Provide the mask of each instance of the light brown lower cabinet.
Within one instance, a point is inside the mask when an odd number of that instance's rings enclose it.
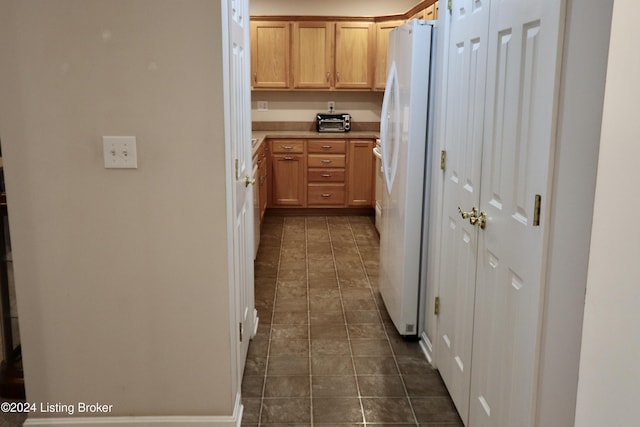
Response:
[[[372,208],[374,204],[374,169],[375,161],[372,150],[374,145],[373,140],[310,139],[306,140],[292,139],[274,139],[269,141],[272,171],[270,176],[271,200],[269,207],[282,208],[290,207],[305,208]]]
[[[373,152],[374,142],[370,140],[351,140],[349,143],[348,192],[348,205],[351,207],[373,207],[375,202],[374,198],[375,192],[375,159]]]
[[[272,205],[275,207],[304,207],[306,204],[306,182],[305,178],[306,168],[306,156],[303,154],[272,154]]]

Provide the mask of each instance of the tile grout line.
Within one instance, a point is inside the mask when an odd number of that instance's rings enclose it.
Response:
[[[351,226],[351,221],[348,219],[358,253],[359,258],[370,288],[374,303],[388,344],[391,349],[392,356],[405,394],[404,396],[407,400],[416,426],[420,426],[410,397],[404,379],[402,372],[399,367],[396,355],[396,352],[391,343],[388,332],[381,314],[381,311],[375,294],[365,265],[361,254],[359,245]]]
[[[308,241],[308,226],[307,217],[304,218],[305,228],[305,257],[306,279],[307,303],[307,322],[308,344],[308,358],[309,380],[309,405],[310,426],[314,427],[313,406],[313,386],[312,363],[312,352],[311,329],[310,289],[309,282],[309,264]]]
[[[340,282],[333,244],[333,240],[331,236],[331,230],[329,226],[329,222],[327,221],[329,237],[336,275],[336,279],[338,284],[339,295],[347,338],[354,377],[361,414],[363,425],[367,423],[364,410],[363,400],[357,373],[351,338],[349,331],[344,304],[344,301],[342,295],[342,287]],[[348,217],[345,217],[347,225],[351,229]],[[351,231],[353,236],[352,229]]]
[[[263,426],[262,418],[267,380],[267,376],[269,365],[269,361],[271,349],[271,343],[277,298],[278,283],[280,272],[280,267],[282,255],[282,250],[285,231],[285,218],[283,218],[281,235],[280,240],[280,245],[278,253],[278,259],[273,300],[272,315],[269,327],[269,332],[267,350],[267,354],[265,358],[265,367],[264,378],[260,403],[260,409],[258,419],[258,427]]]

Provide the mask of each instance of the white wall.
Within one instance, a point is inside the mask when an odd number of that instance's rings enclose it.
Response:
[[[302,15],[325,16],[377,16],[399,14],[404,13],[420,2],[419,0],[351,0],[347,1],[341,0],[324,0],[320,1],[306,0],[290,1],[292,0],[250,0],[250,11],[251,15]]]
[[[28,402],[100,402],[114,405],[110,415],[232,415],[235,394],[232,384],[226,239],[222,57],[220,1],[209,0],[165,0],[0,0],[0,133],[4,158]],[[136,135],[138,143],[138,170],[105,170],[102,163],[102,135]],[[35,418],[55,415],[38,413]]]
[[[638,425],[640,417],[637,411],[640,400],[640,309],[640,276],[638,272],[640,231],[636,223],[637,214],[640,210],[638,191],[640,148],[640,123],[637,116],[640,91],[638,80],[640,73],[640,57],[637,53],[637,24],[640,20],[640,4],[630,0],[616,0],[614,6],[597,181],[582,341],[575,426],[586,427]]]

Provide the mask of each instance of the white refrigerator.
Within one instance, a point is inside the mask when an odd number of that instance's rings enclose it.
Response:
[[[432,155],[431,147],[435,80],[435,22],[412,20],[390,32],[387,65],[388,77],[382,105],[380,134],[386,201],[382,222],[384,231],[381,235],[379,287],[386,308],[399,333],[408,337],[419,337],[424,327],[426,299],[426,259]]]

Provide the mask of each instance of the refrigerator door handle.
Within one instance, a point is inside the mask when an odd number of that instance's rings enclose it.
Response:
[[[381,125],[380,134],[383,168],[387,191],[390,195],[392,188],[397,167],[400,131],[398,124],[399,116],[399,90],[396,65],[394,60],[390,66],[384,94],[381,115]]]

